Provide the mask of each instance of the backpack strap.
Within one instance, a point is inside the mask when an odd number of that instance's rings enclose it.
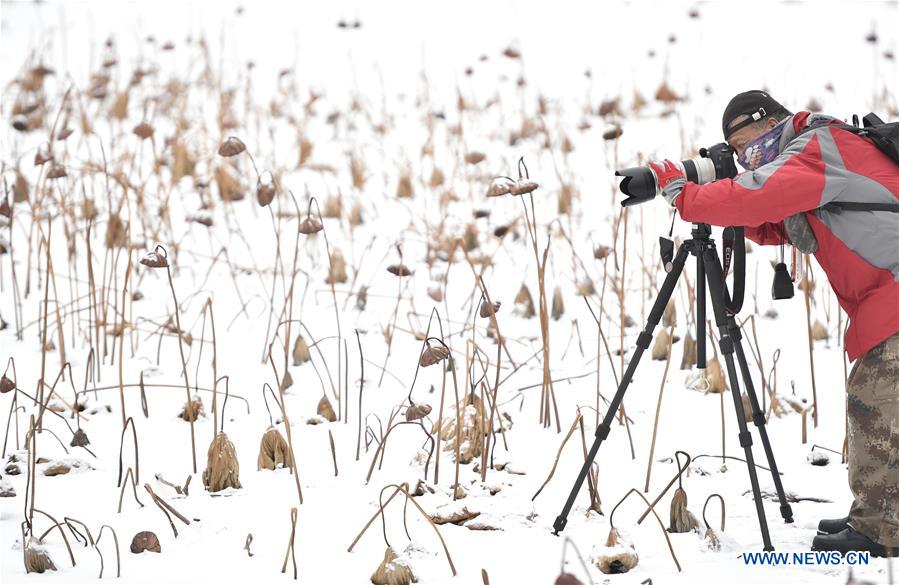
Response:
[[[864,128],[868,128],[874,126],[882,125],[886,123],[876,114],[871,112],[864,116],[863,121]]]
[[[899,203],[875,203],[853,202],[831,202],[818,208],[819,209],[836,213],[841,213],[844,211],[884,211],[888,212],[899,213]]]

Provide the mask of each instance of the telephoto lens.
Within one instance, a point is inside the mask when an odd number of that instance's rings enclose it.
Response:
[[[645,167],[634,167],[615,171],[616,176],[624,177],[619,186],[621,192],[628,196],[621,204],[626,207],[646,202],[661,194],[656,174],[649,166]],[[686,180],[699,184],[704,184],[716,180],[716,170],[713,162],[710,158],[696,157],[692,159],[672,163],[685,173]]]
[[[735,151],[726,143],[719,143],[710,147],[700,149],[699,156],[673,164],[683,171],[687,180],[697,184],[704,184],[717,180],[735,177],[737,172],[733,156]],[[621,192],[628,196],[622,202],[622,206],[626,207],[647,202],[662,193],[658,184],[658,180],[653,170],[647,166],[616,170],[615,175],[624,178],[619,185]]]

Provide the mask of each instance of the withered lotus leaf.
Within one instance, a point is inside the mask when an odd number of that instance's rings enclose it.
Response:
[[[203,473],[203,481],[207,491],[216,492],[229,488],[239,489],[242,487],[239,480],[239,464],[234,446],[225,433],[219,432],[208,448],[207,467]]]
[[[142,140],[145,140],[152,137],[154,133],[154,129],[148,122],[142,122],[133,128],[133,133],[137,136]]]
[[[143,531],[137,533],[133,538],[130,548],[132,553],[139,554],[145,551],[161,553],[161,546],[157,536],[152,531]]]
[[[432,408],[430,405],[422,403],[411,405],[406,411],[405,418],[407,422],[418,420],[425,417],[431,412]]]
[[[496,181],[492,182],[488,189],[486,193],[487,197],[495,197],[505,195],[510,193],[513,183],[507,180],[502,181]]]
[[[486,302],[481,304],[479,313],[482,318],[485,318],[495,314],[499,309],[501,305],[501,301],[497,301],[492,303]]]
[[[274,184],[271,182],[264,182],[258,179],[256,189],[256,195],[258,204],[262,207],[268,206],[274,199],[276,192]]]
[[[56,179],[63,178],[67,176],[67,172],[64,165],[56,163],[54,163],[51,168],[47,175],[47,178],[52,179]]]
[[[166,256],[153,251],[148,253],[140,260],[140,264],[153,268],[164,268],[169,266]]]
[[[314,218],[310,216],[301,221],[299,228],[299,232],[305,235],[310,235],[318,232],[322,230],[323,226],[321,222]]]
[[[226,139],[221,145],[218,151],[218,155],[225,157],[233,157],[245,151],[246,147],[244,143],[236,137],[232,136]]]
[[[520,179],[520,180],[511,185],[510,188],[509,193],[513,195],[522,195],[530,193],[537,189],[540,186],[535,182],[528,179]]]
[[[388,266],[387,270],[393,274],[397,276],[408,276],[412,275],[413,271],[403,264],[396,264]]]
[[[436,364],[448,358],[450,354],[449,352],[444,346],[440,345],[431,346],[429,345],[422,353],[420,360],[420,367],[428,367]]]

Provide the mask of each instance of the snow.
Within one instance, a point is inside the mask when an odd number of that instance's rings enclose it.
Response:
[[[329,247],[342,252],[355,287],[337,285],[337,312],[347,349],[349,405],[337,403],[331,389],[343,375],[323,237],[302,238],[293,314],[321,344],[309,363],[294,367],[286,401],[303,498],[301,505],[290,469],[256,471],[259,440],[271,424],[287,435],[278,406],[259,391],[279,384],[263,353],[274,332],[267,326],[276,244],[271,218],[250,192],[245,200],[203,211],[193,182],[186,178],[169,193],[153,182],[150,144],[117,137],[98,107],[90,110],[99,137],[83,141],[79,127],[60,152],[71,170],[99,157],[98,144],[138,182],[148,180],[148,223],[167,213],[179,245],[167,245],[182,327],[193,336],[186,353],[191,387],[213,388],[210,331],[201,314],[207,298],[214,299],[217,375],[228,375],[229,398],[223,414],[224,382],[218,384],[219,418],[238,455],[241,487],[210,494],[201,485],[208,445],[215,436],[210,392],[200,391],[206,413],[195,422],[197,473],[192,473],[189,423],[178,417],[186,399],[176,333],[156,334],[175,308],[163,269],[137,268],[128,289],[143,293],[127,318],[140,330],[125,335],[124,405],[139,441],[138,505],[128,485],[118,514],[122,407],[119,396],[119,337],[97,380],[88,380],[87,306],[64,317],[65,349],[73,373],[57,384],[57,397],[71,404],[76,390],[92,388],[82,422],[94,454],[68,445],[73,418],[45,413],[44,425],[60,436],[71,455],[47,432],[35,437],[39,457],[85,463],[74,473],[36,479],[35,506],[56,518],[75,517],[97,534],[104,523],[117,531],[124,583],[289,582],[293,571],[280,572],[291,531],[290,510],[297,507],[295,553],[301,583],[364,583],[383,559],[386,539],[423,584],[481,582],[482,568],[493,583],[552,583],[566,537],[585,555],[605,544],[611,510],[630,488],[643,489],[663,363],[645,357],[625,398],[635,459],[624,426],[614,425],[597,458],[603,515],[590,510],[585,486],[560,538],[550,532],[583,460],[580,430],[566,442],[550,482],[534,500],[580,407],[588,449],[596,424],[597,329],[574,284],[589,276],[599,293],[604,265],[592,259],[595,244],[610,245],[619,199],[612,170],[649,157],[679,158],[720,139],[719,114],[731,94],[763,85],[795,112],[815,97],[825,112],[841,117],[896,107],[897,65],[880,54],[897,48],[897,2],[754,2],[749,12],[725,2],[459,2],[439,4],[392,1],[375,3],[246,3],[239,15],[233,2],[20,2],[1,5],[0,78],[3,88],[0,156],[9,182],[17,160],[32,186],[41,170],[30,163],[47,130],[22,135],[9,128],[15,78],[32,50],[57,71],[46,86],[57,105],[70,81],[83,90],[103,59],[103,41],[114,37],[123,88],[134,66],[158,63],[160,72],[146,84],[158,90],[169,76],[200,78],[204,65],[195,41],[204,35],[225,87],[236,87],[240,112],[246,87],[258,105],[231,133],[245,141],[260,170],[286,168],[277,181],[292,190],[305,214],[307,190],[320,200],[342,193],[345,212],[358,200],[366,223],[351,229],[346,220],[324,219]],[[846,583],[849,566],[745,566],[739,554],[763,548],[745,464],[721,456],[741,456],[731,398],[692,390],[696,374],[678,369],[683,343],[677,342],[667,372],[647,498],[652,499],[676,473],[675,450],[687,451],[695,460],[682,480],[697,518],[707,497],[719,493],[727,503],[724,532],[713,501],[707,515],[723,546],[712,552],[695,532],[668,535],[683,571],[678,573],[654,518],[636,524],[646,505],[631,495],[615,512],[615,526],[629,533],[640,563],[626,575],[606,576],[590,564],[593,583]],[[436,307],[456,361],[460,395],[468,384],[464,364],[473,321],[492,390],[497,346],[477,315],[472,270],[459,256],[449,270],[446,302],[434,303],[426,291],[443,280],[446,263],[425,264],[428,242],[443,220],[438,195],[426,187],[432,165],[419,159],[427,134],[426,108],[446,114],[435,130],[434,156],[458,195],[442,229],[458,238],[472,221],[479,229],[480,249],[471,253],[493,260],[483,277],[492,299],[504,302],[496,317],[518,369],[503,355],[497,404],[512,419],[496,442],[495,464],[481,481],[479,457],[460,469],[466,497],[453,503],[453,454],[440,453],[440,482],[434,486],[435,453],[426,473],[421,454],[430,447],[417,425],[401,425],[391,435],[382,457],[363,430],[361,456],[356,460],[360,365],[354,330],[358,330],[365,358],[361,416],[378,436],[411,389],[428,315]],[[813,444],[841,451],[845,428],[844,357],[837,341],[837,305],[819,266],[812,265],[817,281],[811,318],[826,324],[831,340],[814,343],[819,424],[808,414],[806,444],[801,444],[802,416],[792,410],[767,426],[785,487],[790,493],[827,500],[793,502],[794,524],[783,523],[776,501],[764,501],[772,540],[778,551],[808,551],[819,519],[845,516],[851,499],[839,454],[824,465],[811,465]],[[561,432],[539,425],[540,355],[523,364],[541,347],[539,319],[513,315],[514,297],[524,282],[537,302],[537,265],[521,224],[522,204],[511,196],[484,198],[489,176],[514,175],[520,155],[541,187],[534,194],[540,249],[556,216],[562,179],[578,190],[571,216],[554,223],[545,292],[561,287],[566,313],[550,323],[551,361]],[[778,393],[797,402],[812,400],[803,295],[774,303],[768,296],[774,250],[756,246],[747,259],[747,297],[742,318],[753,314],[767,377],[776,350]],[[22,474],[1,473],[0,492],[14,486],[17,495],[0,499],[0,582],[98,582],[100,558],[68,535],[78,564],[73,568],[57,530],[43,541],[59,571],[26,576],[21,544],[27,473],[24,441],[31,405],[10,424],[7,454],[18,453]],[[0,313],[10,326],[0,333],[0,359],[14,358],[19,388],[31,394],[42,375],[39,319],[43,308],[44,263],[32,233],[32,292],[23,300],[24,340],[16,340],[9,254],[0,256]],[[652,301],[639,256],[643,255],[661,283],[656,238],[668,230],[669,213],[660,200],[629,211],[626,312],[638,325],[626,329],[627,358]],[[268,110],[281,68],[294,69],[301,94],[324,93],[303,128],[315,145],[311,162],[335,166],[336,175],[295,168],[297,132],[282,119],[272,133],[255,113]],[[77,263],[68,263],[64,226],[58,218],[51,228],[57,299],[64,304],[87,292],[85,223],[73,227]],[[433,527],[399,494],[348,553],[349,546],[397,485],[424,479],[432,489],[414,499],[429,515],[462,506],[481,514],[464,524],[438,526],[458,573],[455,578]],[[507,132],[520,129],[522,107],[533,116],[539,94],[547,99],[546,124],[555,144],[555,160],[534,137],[510,146]],[[613,123],[590,114],[591,129],[578,132],[586,100],[592,106],[621,95],[623,136],[614,144],[600,137]],[[473,171],[446,126],[458,123],[457,90],[467,102],[482,106],[498,94],[500,105],[464,114],[465,150],[487,154]],[[438,421],[442,366],[419,370],[411,397],[434,408],[427,420]],[[13,239],[18,281],[24,283],[31,216],[29,207],[16,203]],[[294,212],[290,198],[280,195],[272,205],[280,229],[281,263],[293,262]],[[194,88],[184,113],[192,121],[214,129],[218,97]],[[215,129],[188,135],[208,178],[221,138]],[[608,284],[603,328],[613,354],[619,347],[618,303]],[[652,97],[665,75],[673,91],[690,98],[667,117]],[[162,554],[131,554],[131,537],[146,529],[159,536]],[[855,579],[887,583],[889,562],[872,558],[869,566],[852,568]],[[369,171],[366,191],[358,194],[349,176],[348,151],[364,159]],[[350,416],[332,424],[315,412],[323,392]],[[158,153],[174,127],[148,102]],[[599,354],[599,391],[611,399],[615,383],[604,348]],[[133,241],[147,242],[133,254],[133,265],[155,245],[132,209]],[[191,521],[174,520],[177,538],[143,483]],[[104,272],[105,218],[93,232],[94,271]],[[416,193],[413,199],[395,198],[398,175],[409,169]],[[84,185],[106,217],[103,179],[87,178]],[[684,282],[676,290],[678,336],[686,335]],[[48,352],[45,379],[52,383],[61,367],[59,350]],[[400,280],[385,268],[400,261],[395,243],[414,276]],[[493,228],[518,220],[518,239],[492,237]],[[107,579],[115,564],[111,538],[100,542]],[[124,468],[137,464],[129,430],[121,450]],[[393,346],[382,378],[387,349],[382,330],[396,319]],[[143,119],[143,104],[134,103],[123,125],[129,129]],[[118,258],[114,298],[121,299],[126,259]],[[288,357],[279,338],[272,351],[279,376]],[[563,569],[588,582],[570,549]],[[447,375],[445,418],[454,418],[452,377]],[[194,475],[186,496],[155,479],[156,474],[177,485]],[[650,102],[638,116],[629,112],[635,90]],[[275,288],[275,320],[286,292],[280,275]],[[208,229],[186,218],[201,211],[216,222]],[[562,135],[575,145],[566,160],[557,158]],[[361,285],[369,291],[365,311],[353,307]],[[143,414],[138,384],[143,372],[149,417]],[[761,489],[773,493],[771,474],[759,469]],[[501,56],[509,45],[522,51],[522,63]],[[252,165],[239,155],[242,179],[252,181]],[[338,30],[340,18],[362,22],[359,30]],[[672,490],[656,510],[666,525]],[[0,394],[0,413],[8,413],[14,393]],[[79,173],[70,171],[67,184],[80,197]],[[767,465],[754,426],[756,464]],[[348,111],[353,95],[372,116]],[[339,109],[345,118],[332,127],[323,118]],[[754,384],[761,396],[760,372],[749,355]],[[216,256],[226,246],[235,275]],[[38,536],[53,523],[36,513]],[[689,225],[677,221],[674,235],[689,237]],[[121,159],[132,150],[141,153],[132,167]],[[304,117],[302,103],[288,103],[290,113]],[[880,37],[875,47],[863,39],[873,28]],[[490,210],[489,218],[471,220],[474,210]],[[390,128],[382,137],[371,126],[380,121]],[[572,247],[587,267],[573,267]]]

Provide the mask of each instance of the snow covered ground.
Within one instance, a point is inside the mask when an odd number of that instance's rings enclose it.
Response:
[[[31,188],[29,200],[13,204],[13,231],[2,225],[0,268],[0,366],[14,358],[17,387],[33,396],[42,378],[51,387],[65,360],[72,365],[50,402],[72,404],[76,392],[90,388],[81,421],[92,451],[69,446],[76,418],[44,413],[45,432],[36,435],[37,470],[33,506],[57,519],[76,518],[94,535],[106,524],[118,534],[123,582],[271,582],[293,578],[292,566],[281,572],[291,532],[291,508],[298,508],[294,551],[300,582],[365,583],[382,560],[387,539],[424,583],[535,583],[551,583],[558,575],[564,540],[550,532],[584,457],[579,430],[570,436],[549,483],[535,499],[581,406],[588,444],[596,421],[596,389],[611,399],[615,378],[578,285],[590,279],[595,309],[607,267],[602,323],[616,369],[621,367],[617,269],[593,257],[596,245],[614,246],[625,276],[626,362],[662,276],[656,248],[671,219],[661,200],[634,209],[613,239],[620,207],[612,170],[654,157],[680,158],[720,140],[720,112],[734,92],[763,86],[795,112],[815,100],[820,111],[843,117],[875,110],[896,120],[896,78],[897,2],[756,2],[749,7],[723,2],[524,3],[514,2],[244,3],[164,2],[3,2],[0,77],[3,89],[0,152],[4,178],[13,185],[18,167]],[[721,405],[725,454],[741,456],[731,398],[686,388],[697,370],[679,370],[683,341],[678,341],[665,377],[649,492],[650,500],[673,478],[676,449],[697,459],[683,479],[690,509],[701,521],[702,504],[715,492],[727,502],[721,551],[708,550],[701,533],[669,534],[680,572],[653,517],[636,524],[646,506],[632,495],[616,510],[615,523],[633,540],[640,562],[630,573],[606,576],[589,564],[590,578],[569,549],[563,570],[597,583],[845,583],[849,566],[747,566],[740,554],[762,548],[744,463],[722,459]],[[818,426],[794,411],[771,417],[768,429],[786,490],[806,499],[792,504],[795,523],[783,524],[775,501],[764,504],[776,550],[807,552],[819,519],[845,516],[850,502],[845,467],[833,452],[826,467],[808,464],[812,444],[841,451],[845,424],[845,363],[838,339],[838,305],[816,263],[810,320],[825,325],[830,340],[814,342]],[[454,453],[443,448],[424,466],[444,380],[439,367],[415,370],[429,313],[436,308],[454,356],[460,397],[469,388],[466,361],[475,340],[486,367],[486,392],[495,389],[497,345],[477,311],[476,279],[459,249],[448,264],[441,243],[462,237],[469,225],[476,242],[469,255],[490,260],[483,274],[507,348],[500,356],[497,416],[506,426],[483,482],[477,460],[459,467],[466,497],[453,502]],[[602,515],[590,511],[585,487],[564,531],[587,561],[609,534],[609,512],[631,487],[643,490],[664,362],[645,357],[625,398],[634,455],[625,428],[616,424],[597,457]],[[57,583],[96,582],[101,558],[65,528],[76,566],[56,529],[43,539],[58,571],[25,575],[21,526],[28,514],[26,431],[38,409],[21,393],[7,432],[2,479],[17,495],[0,499],[0,581]],[[763,365],[782,398],[812,403],[805,304],[801,290],[791,301],[770,301],[773,249],[754,248],[747,258],[747,298],[741,320],[753,314]],[[229,398],[223,410],[224,381],[218,385],[219,420],[236,449],[242,487],[212,494],[202,488],[207,449],[215,434],[211,393],[199,392],[206,412],[195,423],[197,472],[193,473],[190,424],[177,417],[185,401],[177,328],[158,335],[175,307],[164,271],[137,264],[159,242],[168,249],[182,327],[193,339],[185,349],[190,386],[211,390],[216,376],[228,376]],[[524,283],[538,302],[538,270],[517,197],[484,197],[491,176],[516,175],[519,156],[541,187],[534,194],[539,250],[552,236],[545,285],[549,303],[558,287],[566,312],[549,323],[550,368],[558,414],[547,428],[539,423],[542,346],[540,320],[516,314],[515,298]],[[345,257],[349,279],[335,287],[337,328],[324,238],[300,236],[293,307],[285,309],[297,224],[290,188],[305,215],[308,195],[343,202],[339,217],[324,219],[329,248]],[[227,161],[215,153],[228,134],[243,140],[260,170],[272,170],[283,188],[268,211],[256,205],[254,170],[244,153],[235,158],[246,199],[223,204],[216,186],[197,188]],[[304,503],[288,470],[256,470],[259,441],[271,422],[287,433],[274,399],[263,400],[263,383],[276,387],[287,360],[294,384],[284,393]],[[378,508],[383,487],[424,478],[434,490],[414,499],[427,514],[448,514],[462,507],[481,514],[463,525],[439,525],[454,571],[434,530],[410,503],[407,531],[396,499],[348,553],[347,549]],[[12,81],[40,62],[56,71],[45,82],[46,111],[39,129],[19,133],[10,124],[21,93]],[[139,445],[138,505],[129,486],[119,508],[120,379],[126,415],[133,418]],[[71,136],[52,147],[69,176],[48,181],[48,165],[32,166],[71,83]],[[357,459],[362,379],[361,417],[378,441],[406,397],[433,407],[423,426],[401,425],[391,434],[380,466],[376,443],[364,430]],[[113,329],[122,300],[140,291],[142,299],[126,303],[124,336],[97,334],[87,296],[90,265]],[[308,341],[320,340],[310,362],[294,367],[274,329],[282,311],[293,316],[289,352],[302,322]],[[129,251],[104,245],[110,211],[131,225],[131,276],[123,296]],[[898,569],[881,558],[852,570],[860,582],[892,583]],[[41,352],[47,255],[40,236],[49,237],[55,284],[50,280],[47,329],[56,349]],[[136,68],[159,68],[133,88],[125,117],[113,121],[109,115]],[[182,143],[194,161],[194,176],[171,182],[172,146]],[[146,529],[158,535],[162,553],[131,554],[131,538]],[[90,79],[112,55],[108,97],[89,98]],[[235,127],[220,132],[220,90],[232,90]],[[688,332],[685,279],[676,289],[677,336]],[[171,527],[144,484],[191,521]],[[115,575],[115,551],[108,529],[99,543],[107,579]],[[328,424],[315,416],[323,393],[347,416]],[[90,349],[100,352],[107,344],[98,379],[88,379]],[[130,129],[144,120],[155,126],[154,141],[139,141]],[[663,82],[686,100],[668,104],[653,98]],[[349,155],[366,166],[365,187],[354,186]],[[18,339],[11,257],[21,298],[22,340]],[[209,298],[215,315],[215,359],[203,307]],[[87,247],[86,199],[100,210]],[[453,378],[447,374],[445,417],[454,419]],[[402,173],[409,172],[414,197],[396,197]],[[58,460],[78,465],[65,475],[43,475]],[[599,104],[618,97],[621,112],[598,116]],[[135,467],[130,428],[124,443],[124,467]],[[307,161],[298,166],[300,135],[314,145]],[[525,121],[545,129],[510,143]],[[34,513],[35,537],[53,526],[48,517]],[[569,214],[559,214],[564,184],[573,192]],[[401,261],[415,272],[401,279],[386,270]],[[101,143],[114,178],[109,189],[101,167]],[[716,500],[708,505],[708,522],[721,528]],[[667,528],[671,490],[657,506]],[[0,413],[13,412],[11,392],[0,395]],[[179,485],[192,474],[188,496],[155,478]],[[446,175],[442,186],[429,183],[435,166]],[[758,471],[763,490],[773,491],[770,473]],[[617,141],[602,137],[618,123],[624,132]],[[749,355],[754,384],[762,392],[758,366]],[[674,234],[687,238],[690,225],[676,221]],[[445,285],[444,301],[436,302],[427,292]],[[277,378],[264,355],[272,341]],[[350,212],[356,203],[364,223],[353,225]],[[463,158],[475,151],[487,157],[474,165]],[[368,290],[364,311],[357,308],[357,292]],[[631,111],[636,91],[648,104]],[[756,434],[756,463],[766,461]],[[190,220],[202,212],[211,227]],[[502,239],[493,230],[512,224]],[[147,385],[143,411],[139,381]]]

